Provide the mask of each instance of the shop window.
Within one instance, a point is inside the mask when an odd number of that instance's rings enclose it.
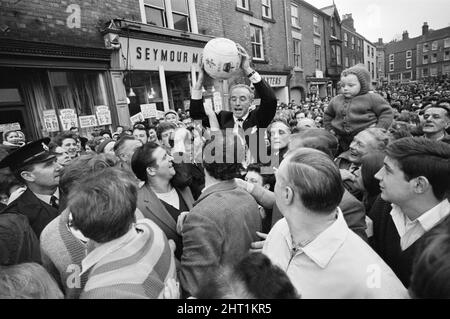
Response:
[[[262,16],[266,18],[272,18],[272,11],[271,4],[271,0],[262,0]]]
[[[146,104],[155,103],[157,107],[157,110],[164,111],[163,97],[162,94],[159,76],[159,72],[155,71],[132,71],[125,75],[124,83],[126,83],[126,91],[130,93],[130,86],[133,90],[134,96],[128,95],[130,117],[140,112],[141,112],[140,104]]]
[[[251,25],[250,27],[251,31],[251,39],[252,47],[253,59],[256,60],[264,60],[264,56],[263,37],[262,28],[255,26]]]

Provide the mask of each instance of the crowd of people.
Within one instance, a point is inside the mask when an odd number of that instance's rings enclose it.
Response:
[[[160,121],[136,123],[130,128],[118,126],[115,132],[104,130],[89,138],[80,136],[77,127],[52,137],[26,143],[19,131],[4,132],[0,156],[0,193],[2,197],[0,216],[0,298],[278,298],[287,299],[310,298],[450,298],[450,204],[448,200],[450,192],[450,81],[445,78],[428,82],[370,88],[370,73],[360,64],[342,72],[339,95],[332,98],[306,99],[300,103],[278,104],[273,90],[252,67],[247,53],[239,47],[242,57],[241,70],[253,87],[242,83],[231,86],[229,93],[230,111],[216,112],[203,102],[202,87],[208,76],[201,67],[198,80],[192,89],[189,112],[169,110]],[[259,105],[252,105],[255,98],[260,100]]]

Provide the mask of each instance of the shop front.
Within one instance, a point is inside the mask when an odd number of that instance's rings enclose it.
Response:
[[[105,32],[112,32],[117,34],[117,41],[119,47],[118,54],[113,55],[113,73],[120,74],[121,81],[116,81],[115,86],[116,96],[124,94],[127,106],[127,112],[119,113],[119,122],[123,125],[128,126],[133,123],[134,118],[147,118],[160,117],[165,112],[171,109],[184,111],[188,109],[191,93],[191,88],[197,77],[198,67],[204,46],[212,37],[195,34],[186,34],[182,36],[180,31],[163,29],[128,21],[121,21]],[[211,84],[210,90],[214,91],[213,84]],[[150,108],[152,112],[145,112]]]
[[[117,117],[115,110],[108,70],[110,63],[110,51],[105,49],[83,48],[54,44],[12,40],[0,40],[0,130],[4,131],[10,128],[20,128],[25,134],[28,141],[46,136],[53,136],[60,132],[68,130],[72,127],[78,127],[82,135],[87,136],[96,128],[110,128],[111,124],[117,124]]]
[[[308,77],[307,75],[306,79],[307,85],[307,97],[313,100],[320,98],[323,98],[329,96],[329,97],[333,96],[333,92],[332,83],[331,79],[326,77]]]
[[[288,104],[289,102],[289,89],[287,85],[288,81],[288,76],[286,73],[282,74],[275,74],[273,73],[269,74],[265,74],[261,71],[261,77],[271,86],[274,91],[277,98],[278,104],[283,103]]]

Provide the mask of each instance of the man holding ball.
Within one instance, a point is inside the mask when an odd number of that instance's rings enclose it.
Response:
[[[255,88],[257,96],[261,99],[261,104],[249,112],[249,110],[255,96],[253,90],[250,86],[243,84],[236,84],[232,86],[229,91],[230,111],[220,111],[217,115],[218,122],[221,129],[232,129],[235,134],[241,137],[245,136],[245,141],[251,155],[251,159],[246,158],[247,163],[264,161],[260,156],[266,152],[258,151],[259,147],[265,146],[264,137],[264,130],[258,129],[266,129],[272,120],[276,113],[277,101],[275,94],[270,86],[250,65],[251,58],[241,45],[236,44],[241,58],[240,68],[253,84]],[[202,92],[202,87],[205,80],[205,72],[203,64],[201,62],[198,81],[193,87],[190,105],[190,113],[193,120],[203,120],[204,125],[209,127],[209,121],[203,105]],[[266,155],[267,160],[271,159]]]

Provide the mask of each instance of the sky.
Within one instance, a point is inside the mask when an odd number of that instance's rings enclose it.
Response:
[[[401,38],[403,31],[407,29],[410,38],[421,35],[423,22],[428,22],[430,29],[439,29],[450,26],[450,0],[348,0],[334,0],[341,18],[344,14],[351,13],[353,18],[356,31],[370,41],[377,42],[379,38],[383,38],[384,43],[389,42],[396,38]],[[333,0],[304,0],[316,7],[321,8],[333,4]]]

